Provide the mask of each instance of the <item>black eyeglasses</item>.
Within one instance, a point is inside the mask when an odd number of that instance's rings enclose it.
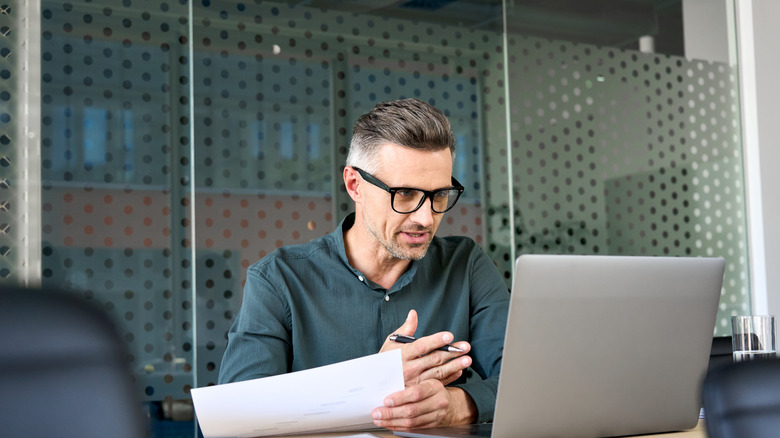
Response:
[[[395,212],[402,214],[409,214],[414,212],[420,208],[424,203],[426,199],[430,198],[432,211],[436,213],[443,213],[451,209],[456,203],[463,192],[465,188],[453,177],[451,177],[452,187],[442,188],[430,191],[415,188],[399,187],[390,187],[372,175],[356,167],[350,166],[358,172],[365,181],[386,191],[391,194],[391,206]]]

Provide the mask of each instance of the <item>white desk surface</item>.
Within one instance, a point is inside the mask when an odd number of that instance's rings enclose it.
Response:
[[[707,437],[704,420],[700,420],[695,428],[688,430],[676,432],[645,435],[636,435],[635,437],[655,437],[692,438],[705,438]],[[365,437],[372,436],[383,438],[388,438],[395,437],[390,430],[378,430],[377,429],[359,432],[337,433],[310,435],[301,435],[301,437],[309,438],[320,437],[326,438],[345,437],[354,437],[361,436]]]

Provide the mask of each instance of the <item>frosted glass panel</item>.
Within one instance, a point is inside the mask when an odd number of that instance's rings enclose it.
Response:
[[[130,361],[144,400],[154,402],[188,399],[190,387],[216,383],[227,331],[241,303],[246,268],[280,246],[303,243],[330,232],[353,207],[341,179],[353,122],[378,101],[414,96],[438,106],[450,117],[458,145],[453,175],[467,187],[462,199],[442,222],[439,235],[469,235],[486,249],[509,285],[514,257],[524,253],[619,254],[723,257],[728,261],[716,334],[728,334],[727,316],[749,311],[749,286],[737,79],[733,66],[684,59],[680,54],[679,2],[625,2],[596,17],[592,8],[604,2],[556,2],[557,8],[537,2],[508,2],[506,18],[500,1],[384,2],[301,2],[42,0],[40,18],[40,98],[24,102],[18,90],[23,72],[16,51],[25,44],[15,27],[20,8],[0,6],[0,282],[20,283],[25,233],[18,200],[24,195],[18,120],[24,103],[41,109],[40,167],[40,224],[40,278],[44,286],[63,286],[99,303],[116,319],[131,350]],[[640,53],[636,37],[655,16],[657,54]],[[619,15],[625,22],[606,22]]]
[[[582,44],[511,34],[508,41],[512,136],[512,171],[516,253],[554,253],[677,256],[718,256],[726,259],[727,264],[716,334],[730,335],[729,316],[750,312],[745,207],[736,68],[725,64]]]

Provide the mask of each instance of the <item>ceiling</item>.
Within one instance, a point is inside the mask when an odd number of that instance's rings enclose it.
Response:
[[[639,49],[639,37],[647,35],[653,36],[656,53],[684,56],[682,10],[682,0],[506,0],[507,27],[510,33],[514,33],[628,49]],[[439,23],[484,30],[500,31],[503,27],[503,6],[500,0],[302,0],[295,3],[313,7],[427,22]]]

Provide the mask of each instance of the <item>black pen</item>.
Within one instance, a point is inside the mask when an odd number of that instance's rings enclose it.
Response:
[[[416,340],[414,337],[397,334],[393,334],[388,338],[392,341],[400,343],[411,343]],[[461,352],[464,351],[454,346],[448,344],[437,349],[440,350],[450,352]]]

